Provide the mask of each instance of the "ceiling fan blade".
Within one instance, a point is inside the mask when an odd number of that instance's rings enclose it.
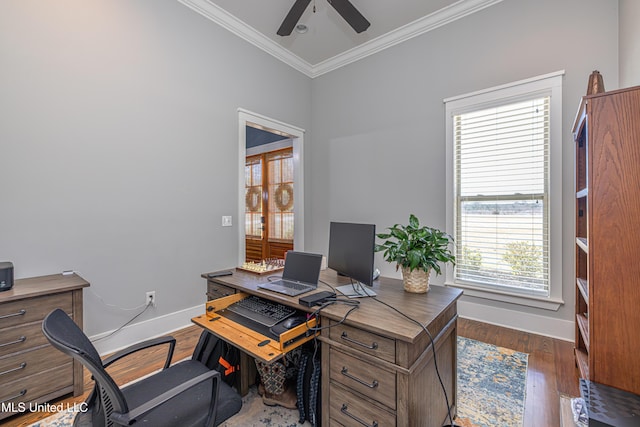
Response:
[[[358,34],[366,30],[370,25],[369,21],[357,10],[349,0],[327,0],[333,7]]]
[[[296,1],[286,16],[277,32],[278,35],[283,36],[287,36],[291,34],[294,28],[311,1],[312,0],[296,0]]]

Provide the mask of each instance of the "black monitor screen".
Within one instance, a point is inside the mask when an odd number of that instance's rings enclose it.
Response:
[[[372,287],[374,268],[375,224],[360,224],[352,223],[330,222],[330,230],[328,260],[328,267],[336,271],[341,274],[346,276]]]

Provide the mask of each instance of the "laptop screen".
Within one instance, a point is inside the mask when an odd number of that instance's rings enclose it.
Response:
[[[317,284],[320,272],[322,260],[322,255],[302,252],[287,251],[284,269],[282,277],[284,279],[306,283]]]

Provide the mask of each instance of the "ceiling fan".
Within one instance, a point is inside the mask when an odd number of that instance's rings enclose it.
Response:
[[[334,8],[357,33],[365,31],[370,25],[369,21],[357,10],[349,0],[327,0],[330,5]],[[279,36],[287,36],[291,34],[294,28],[311,1],[312,0],[296,0],[292,7],[283,21],[277,32]]]

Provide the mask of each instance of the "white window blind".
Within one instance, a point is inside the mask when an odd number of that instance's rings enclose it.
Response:
[[[524,293],[543,296],[549,296],[549,196],[550,96],[538,97],[453,115],[454,162],[455,178],[455,249],[457,262],[454,272],[455,280],[515,293]]]

